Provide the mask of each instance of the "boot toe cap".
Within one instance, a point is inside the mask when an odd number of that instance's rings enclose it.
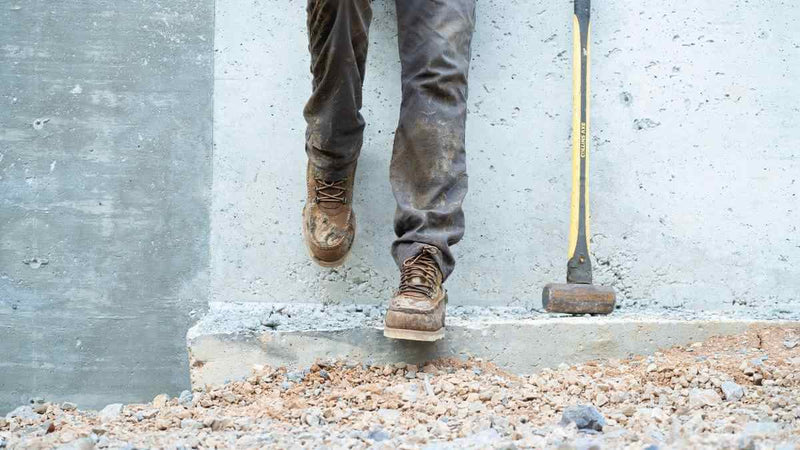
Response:
[[[355,235],[355,218],[353,214],[350,215],[344,226],[339,226],[335,224],[330,220],[320,215],[308,211],[304,211],[303,226],[303,232],[306,243],[313,257],[319,260],[327,262],[331,262],[340,260],[348,254],[353,243]]]
[[[444,327],[445,317],[445,311],[444,302],[440,301],[435,304],[429,301],[421,301],[406,297],[402,297],[393,299],[387,312],[385,318],[385,326],[390,328],[423,331],[435,331]]]

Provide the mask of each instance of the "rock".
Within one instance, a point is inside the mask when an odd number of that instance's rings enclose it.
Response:
[[[588,405],[575,405],[564,410],[561,420],[558,425],[566,426],[573,422],[579,430],[587,429],[601,431],[606,424],[605,418],[602,415],[594,406]]]
[[[468,410],[470,414],[477,414],[483,412],[486,408],[483,403],[479,402],[475,401],[477,402],[470,402],[467,406]]]
[[[515,448],[511,445],[501,445],[502,438],[496,429],[489,428],[481,431],[475,434],[470,435],[445,443],[430,444],[426,449],[452,449],[467,448],[472,449],[493,448],[506,449]]]
[[[142,411],[138,413],[144,419],[150,419],[154,417],[158,414],[159,410],[157,409],[147,409],[149,410]]]
[[[666,440],[666,436],[659,430],[656,427],[652,426],[647,430],[650,437],[655,440],[660,442],[664,442]]]
[[[501,416],[490,416],[491,428],[495,429],[503,436],[507,436],[511,434],[514,429],[510,422],[508,418]]]
[[[180,427],[184,429],[199,429],[203,428],[203,424],[200,422],[196,420],[186,418],[188,419],[185,419],[181,420]]]
[[[773,422],[748,422],[744,428],[744,435],[754,437],[764,438],[779,433],[781,429],[780,424]]]
[[[712,389],[705,389],[693,388],[689,393],[689,409],[695,409],[707,406],[715,406],[721,403],[722,399],[716,391]]]
[[[317,373],[325,380],[330,380],[330,376],[327,370],[323,369],[322,369]]]
[[[787,349],[793,349],[798,346],[798,341],[794,340],[786,340],[783,342],[783,346]]]
[[[401,396],[402,400],[406,402],[413,403],[417,401],[418,397],[418,389],[416,384],[411,384],[408,388],[403,391]]]
[[[622,403],[628,399],[629,395],[627,392],[623,392],[617,391],[611,393],[610,400],[613,403]]]
[[[740,400],[744,395],[744,390],[741,386],[734,382],[730,381],[726,381],[721,384],[721,389],[722,389],[725,400],[729,401],[733,401]]]
[[[738,444],[738,450],[756,450],[756,446],[755,439],[749,436],[745,435],[740,437]]]
[[[179,404],[188,408],[192,406],[192,403],[194,399],[194,395],[189,391],[187,390],[183,390],[185,391],[182,391],[179,397]]]
[[[18,407],[10,412],[6,414],[6,418],[9,419],[16,418],[26,420],[35,420],[39,418],[39,414],[35,413],[32,407],[28,405],[24,405]]]
[[[63,411],[73,411],[77,409],[77,405],[75,403],[69,402],[63,402],[60,406]]]
[[[169,396],[166,394],[159,394],[153,399],[152,403],[155,408],[160,408],[158,409],[165,407],[167,403],[169,400]]]
[[[390,439],[390,437],[388,433],[382,429],[380,428],[379,428],[372,431],[368,434],[368,439],[370,439],[376,442],[380,442],[383,441]]]
[[[91,450],[95,448],[95,444],[93,440],[89,437],[84,437],[75,440],[65,445],[61,446],[56,449],[60,450]]]
[[[424,388],[427,396],[435,396],[435,393],[432,386],[431,385],[429,379],[429,374],[426,373],[424,377]]]
[[[42,414],[46,413],[49,406],[49,403],[35,403],[32,408],[34,412],[38,414]]]
[[[377,411],[378,416],[383,424],[394,424],[400,417],[400,411],[391,409],[384,409],[382,408]]]
[[[157,429],[160,430],[166,430],[171,427],[172,423],[171,420],[164,418],[161,418],[157,419],[155,424]]]
[[[103,408],[98,414],[98,418],[103,422],[107,422],[119,418],[122,412],[123,405],[119,403],[110,404]]]
[[[254,419],[250,417],[241,417],[236,419],[234,423],[234,428],[237,430],[249,430],[253,427]]]
[[[450,393],[454,392],[456,388],[455,385],[447,381],[443,381],[437,385],[440,390],[445,392],[446,393]]]
[[[53,422],[51,421],[46,421],[41,425],[41,429],[47,434],[51,433],[55,430],[55,426]]]
[[[300,372],[295,371],[293,372],[288,372],[286,375],[287,380],[293,382],[301,382],[304,377],[302,373]]]
[[[316,411],[309,411],[305,413],[303,421],[308,425],[312,427],[317,427],[321,425],[322,421],[320,414]]]
[[[627,417],[631,417],[635,414],[637,410],[636,406],[632,405],[625,405],[621,410],[622,414]]]
[[[492,395],[490,402],[494,405],[500,404],[500,405],[504,406],[508,405],[508,397],[504,394],[501,392],[496,392],[496,393]]]
[[[213,419],[209,427],[214,431],[224,430],[233,426],[233,420],[229,418],[222,419]]]

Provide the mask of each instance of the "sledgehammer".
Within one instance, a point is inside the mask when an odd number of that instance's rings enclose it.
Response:
[[[547,312],[575,314],[610,314],[614,309],[616,295],[611,287],[592,285],[592,270],[590,258],[588,237],[589,233],[588,172],[589,108],[589,75],[590,47],[589,42],[590,20],[590,0],[574,0],[573,35],[573,95],[572,148],[572,185],[569,252],[566,284],[549,284],[544,287],[542,294],[543,307]]]

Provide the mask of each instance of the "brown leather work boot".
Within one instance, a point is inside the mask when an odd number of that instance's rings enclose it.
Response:
[[[432,246],[425,246],[419,254],[404,261],[401,268],[401,275],[400,286],[391,300],[385,319],[384,335],[390,338],[419,341],[435,341],[444,337],[445,307],[447,300],[447,294],[442,285],[443,276],[433,256],[439,250]]]
[[[323,172],[313,167],[309,162],[307,170],[307,200],[303,212],[303,234],[312,259],[318,264],[325,267],[334,267],[340,265],[348,254],[354,240],[356,223],[354,214],[352,210],[352,191],[354,183],[355,164],[346,177],[335,180],[328,179]]]

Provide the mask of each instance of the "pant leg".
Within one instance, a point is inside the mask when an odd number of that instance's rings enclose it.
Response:
[[[333,175],[344,173],[357,160],[363,140],[364,119],[360,113],[368,43],[368,33],[372,15],[370,0],[309,0],[307,6],[307,21],[311,62],[311,72],[313,76],[312,93],[304,109],[304,116],[307,123],[306,140],[306,151],[312,165]]]
[[[446,279],[452,271],[455,263],[450,247],[462,238],[465,226],[462,203],[467,191],[465,144],[465,127],[467,104],[467,84],[471,39],[475,21],[475,0],[396,0],[400,56],[402,68],[402,102],[399,123],[396,133],[390,171],[391,184],[397,203],[394,228],[397,237],[392,247],[392,254],[398,264],[417,253],[422,245],[429,244],[441,250],[437,261]]]

